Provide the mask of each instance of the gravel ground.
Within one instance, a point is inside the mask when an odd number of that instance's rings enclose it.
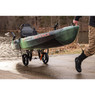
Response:
[[[12,37],[0,37],[0,58],[4,58],[7,57],[8,58],[20,56],[19,53],[20,55],[19,50],[17,53],[16,50],[14,50],[16,51],[12,50],[11,45]]]

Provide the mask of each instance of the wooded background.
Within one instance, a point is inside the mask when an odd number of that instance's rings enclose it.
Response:
[[[36,30],[40,33],[47,32],[53,30],[54,25],[58,22],[59,24],[58,28],[59,28],[71,25],[74,18],[74,16],[0,16],[0,33],[1,31],[0,35],[1,34],[8,31],[19,31],[19,26],[22,24],[27,23],[31,25],[31,26],[36,28]],[[80,20],[79,26],[80,24],[80,28],[79,32],[80,30],[78,37],[78,42],[81,43],[88,43],[88,27],[89,17],[87,16],[83,16]]]

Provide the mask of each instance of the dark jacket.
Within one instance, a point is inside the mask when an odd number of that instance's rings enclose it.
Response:
[[[95,16],[90,16],[90,18],[89,25],[95,27]],[[77,16],[76,15],[75,20],[79,21],[79,19],[83,16]]]

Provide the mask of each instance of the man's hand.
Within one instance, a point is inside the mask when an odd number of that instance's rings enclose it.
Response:
[[[73,20],[73,22],[75,25],[76,27],[78,25],[78,21],[77,20]]]

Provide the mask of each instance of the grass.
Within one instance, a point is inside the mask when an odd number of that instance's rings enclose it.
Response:
[[[59,55],[68,54],[80,54],[82,52],[81,47],[83,49],[87,46],[89,45],[86,44],[80,44],[80,48],[79,46],[75,48],[65,48],[60,51],[57,51],[59,50],[55,48],[55,51],[52,52],[52,51],[48,54],[52,55],[57,55],[61,54]]]
[[[80,54],[82,52],[81,49],[71,49],[73,50],[68,49],[60,52],[56,51],[58,52],[48,53],[51,55],[57,55],[70,54]]]

